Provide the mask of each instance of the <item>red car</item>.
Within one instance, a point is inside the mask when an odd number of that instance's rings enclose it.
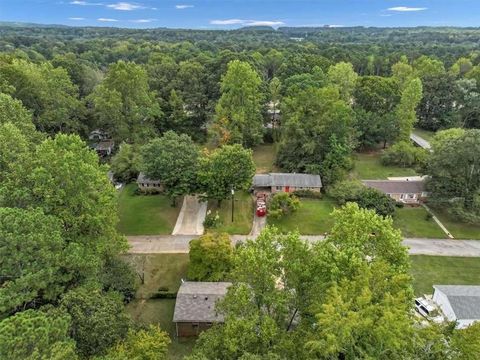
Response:
[[[258,217],[262,217],[266,215],[267,211],[266,202],[266,194],[264,194],[258,193],[256,197],[256,214]]]

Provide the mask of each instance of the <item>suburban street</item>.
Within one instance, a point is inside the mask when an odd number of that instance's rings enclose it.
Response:
[[[480,257],[480,241],[476,240],[455,240],[410,238],[404,240],[403,244],[409,248],[409,254],[414,255],[447,256],[470,257]],[[128,241],[131,247],[129,252],[135,254],[185,253],[189,253],[189,241],[199,236],[167,235],[162,236],[128,236]],[[231,238],[233,244],[244,241],[248,238],[253,238],[253,236],[239,235],[233,235]],[[302,236],[303,239],[311,242],[322,241],[324,236]]]

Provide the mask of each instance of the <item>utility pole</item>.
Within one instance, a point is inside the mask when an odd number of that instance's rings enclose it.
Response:
[[[233,224],[234,221],[234,190],[232,186],[231,193],[231,208],[232,206],[231,213],[231,220]]]

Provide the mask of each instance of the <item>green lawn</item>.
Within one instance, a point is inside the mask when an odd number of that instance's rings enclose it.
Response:
[[[394,218],[394,226],[402,230],[402,235],[408,238],[412,238],[416,237],[421,238],[447,238],[446,234],[440,228],[433,219],[427,220],[427,212],[423,207],[413,208],[404,207],[406,208],[397,209]]]
[[[380,159],[381,157],[381,153],[373,153],[371,154],[359,153],[355,155],[354,164],[354,168],[352,172],[352,177],[362,180],[377,180],[386,179],[389,177],[400,177],[417,175],[416,171],[411,168],[404,168],[392,166],[383,166]]]
[[[323,234],[330,231],[331,227],[333,226],[334,220],[330,215],[334,208],[334,202],[329,199],[323,199],[319,200],[311,199],[301,199],[301,207],[297,212],[278,220],[268,219],[268,224],[274,225],[283,232],[293,231],[298,230],[301,234],[306,235]]]
[[[435,132],[418,128],[417,128],[412,132],[415,134],[430,142],[433,138],[435,136]]]
[[[125,235],[150,235],[171,234],[175,225],[177,217],[181,207],[181,200],[177,201],[177,207],[171,207],[171,202],[165,195],[136,195],[135,192],[137,188],[137,184],[129,184],[119,193],[118,202],[118,208],[120,220],[118,230]]]
[[[217,201],[210,201],[207,208],[213,213],[218,212],[220,216],[221,226],[217,228],[218,231],[233,234],[245,235],[250,233],[253,221],[254,209],[254,204],[252,195],[247,192],[235,192],[234,215],[234,222],[231,221],[232,207],[231,198],[222,201],[220,208],[217,205]]]
[[[444,225],[453,236],[457,239],[467,239],[480,240],[480,224],[471,224],[463,223],[453,219],[447,212],[437,209],[431,209],[434,213]]]
[[[126,260],[134,264],[137,272],[145,274],[145,283],[139,287],[136,295],[136,299],[127,305],[127,310],[135,323],[143,325],[154,324],[159,324],[161,328],[169,333],[172,341],[169,350],[168,359],[176,360],[182,358],[190,353],[196,339],[182,340],[175,339],[175,327],[172,321],[175,303],[175,299],[150,299],[150,297],[160,289],[168,289],[169,292],[177,292],[182,278],[185,279],[189,259],[188,254],[156,254],[154,255],[125,255]]]
[[[277,152],[277,144],[264,144],[258,146],[254,148],[253,153],[253,159],[255,163],[256,167],[256,173],[266,173],[278,171],[278,169],[274,164]]]
[[[414,289],[416,295],[430,294],[433,292],[432,285],[480,285],[480,258],[445,257],[425,256],[411,256],[412,264],[411,272],[414,279]]]

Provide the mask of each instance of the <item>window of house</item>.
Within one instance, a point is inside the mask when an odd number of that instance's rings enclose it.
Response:
[[[408,199],[415,199],[416,198],[416,194],[408,194]]]
[[[192,323],[192,328],[198,328],[199,327],[199,323]]]
[[[276,186],[276,190],[279,191],[283,190],[282,189],[282,187],[280,186]]]

